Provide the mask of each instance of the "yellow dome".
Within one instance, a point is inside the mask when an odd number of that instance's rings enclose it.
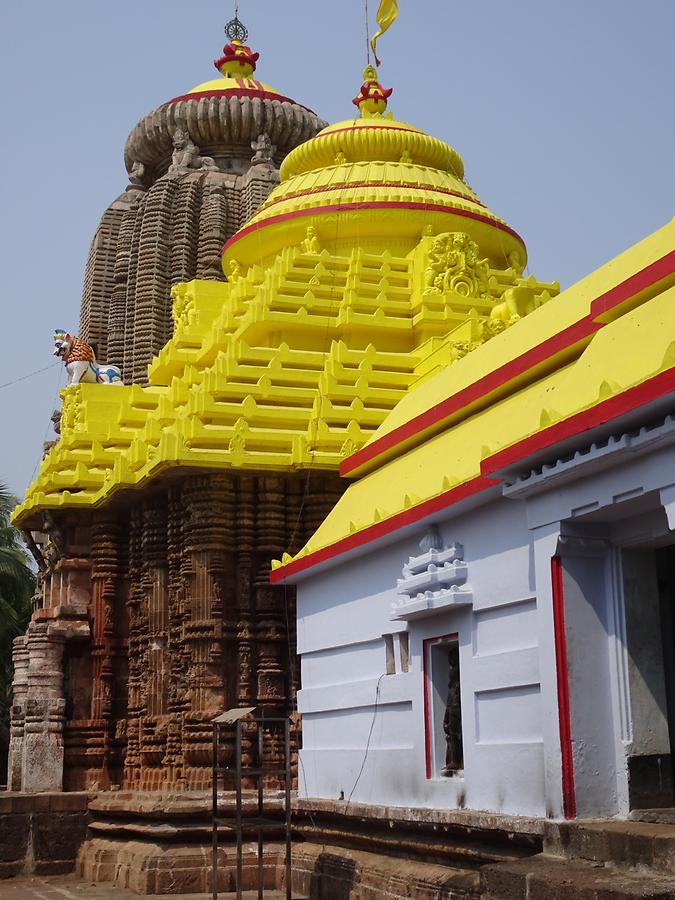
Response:
[[[495,216],[464,182],[464,165],[458,153],[444,142],[407,123],[376,115],[335,123],[292,151],[281,166],[280,184],[245,227],[229,240],[223,250],[223,266],[227,272],[233,259],[246,266],[259,263],[284,247],[301,242],[309,226],[315,229],[322,245],[334,252],[348,252],[355,240],[375,252],[388,251],[404,255],[418,243],[421,233],[468,231],[494,266],[507,266],[510,253],[516,252],[525,265],[526,252],[523,240],[502,220]]]
[[[259,54],[254,52],[240,41],[233,40],[223,48],[223,56],[213,63],[222,76],[199,84],[186,93],[170,100],[165,106],[184,100],[226,96],[256,98],[294,103],[295,101],[285,96],[269,85],[253,78]]]
[[[194,87],[185,94],[176,97],[169,101],[165,106],[179,101],[213,97],[245,97],[272,100],[282,102],[297,103],[293,99],[285,96],[269,85],[265,83],[249,77],[245,78],[238,78],[222,76],[202,83]]]

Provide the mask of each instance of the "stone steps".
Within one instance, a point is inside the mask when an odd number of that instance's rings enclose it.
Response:
[[[367,900],[467,900],[480,897],[480,876],[478,870],[393,857],[350,848],[310,844],[295,845],[293,852],[293,886],[302,894],[327,900],[344,900],[348,898]]]
[[[587,861],[554,859],[542,855],[531,858],[487,867],[481,871],[481,900],[675,900],[675,877],[671,876],[632,872],[610,868],[599,863],[592,863]]]
[[[629,871],[635,869],[657,875],[669,875],[675,882],[675,825],[640,822],[629,820],[546,823],[544,830],[544,852],[549,856],[561,859],[586,861],[603,864]]]

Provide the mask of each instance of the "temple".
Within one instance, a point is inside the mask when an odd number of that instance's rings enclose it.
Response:
[[[150,893],[211,889],[204,865],[206,792],[211,786],[211,721],[230,707],[258,707],[291,717],[298,820],[297,888],[309,894],[316,879],[336,877],[343,891],[381,881],[373,896],[395,896],[412,879],[423,896],[525,897],[528,874],[519,861],[565,840],[546,825],[673,806],[675,493],[673,440],[675,225],[671,223],[567,290],[528,273],[525,241],[469,188],[458,151],[386,111],[391,92],[367,66],[351,118],[327,127],[313,112],[253,78],[259,55],[234,36],[215,65],[220,75],[159,107],[134,126],[124,152],[130,184],[103,214],[88,260],[79,335],[122,372],[123,384],[74,383],[63,392],[58,436],[14,517],[38,559],[40,592],[27,634],[16,640],[9,788],[21,792],[89,792],[90,829],[77,866],[84,875]],[[496,863],[516,865],[511,894],[478,870]],[[405,835],[395,849],[387,832],[395,821]],[[284,748],[271,745],[266,763],[278,764]],[[407,859],[407,875],[389,864],[395,856]],[[244,746],[246,762],[257,763],[255,746]],[[42,552],[30,534],[48,535]]]

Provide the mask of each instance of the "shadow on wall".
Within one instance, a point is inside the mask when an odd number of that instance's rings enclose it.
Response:
[[[310,881],[309,897],[313,900],[348,900],[354,887],[356,879],[356,862],[351,859],[327,852],[323,852],[317,857]]]

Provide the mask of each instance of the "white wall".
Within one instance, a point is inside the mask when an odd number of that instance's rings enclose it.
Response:
[[[301,752],[300,792],[307,796],[350,799],[366,803],[436,807],[463,807],[515,814],[541,815],[545,813],[544,778],[536,607],[530,538],[522,505],[501,498],[451,521],[437,522],[445,543],[462,542],[468,569],[468,586],[473,590],[473,607],[452,608],[408,623],[410,660],[409,673],[402,672],[398,643],[395,639],[396,674],[386,674],[385,634],[405,630],[407,623],[390,621],[390,608],[396,597],[396,581],[409,557],[420,553],[417,543],[428,529],[421,527],[418,534],[304,580],[298,586],[298,647],[302,662],[302,688],[297,701],[303,716],[303,748]],[[465,768],[462,776],[426,778],[425,726],[422,652],[424,640],[456,632],[459,636]]]

